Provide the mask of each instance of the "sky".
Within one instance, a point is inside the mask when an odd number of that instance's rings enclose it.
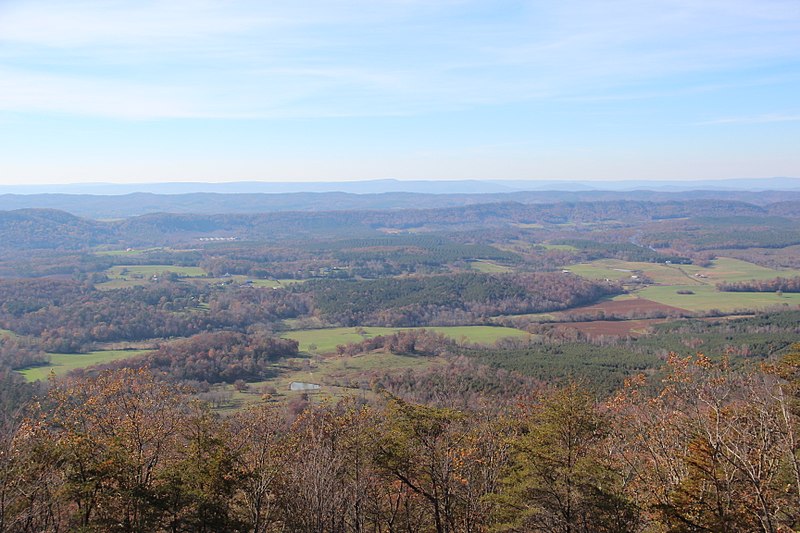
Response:
[[[800,1],[796,0],[190,0],[0,0],[0,185],[86,182],[239,181],[315,181],[375,179],[676,180],[800,176]]]

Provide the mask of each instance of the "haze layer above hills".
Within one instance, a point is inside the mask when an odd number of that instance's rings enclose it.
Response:
[[[88,218],[121,218],[159,212],[209,214],[220,213],[249,213],[291,211],[369,210],[384,209],[437,208],[512,201],[528,204],[571,202],[631,200],[656,202],[711,199],[746,202],[759,205],[800,199],[800,179],[786,178],[773,178],[761,180],[736,180],[680,182],[598,182],[590,183],[487,181],[457,181],[453,182],[380,180],[363,182],[273,183],[251,182],[217,183],[111,184],[77,184],[48,187],[0,186],[0,210],[36,208],[58,209]]]

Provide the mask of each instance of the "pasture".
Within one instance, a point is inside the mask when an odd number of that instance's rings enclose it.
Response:
[[[29,381],[33,381],[46,380],[51,372],[58,376],[65,374],[72,370],[88,367],[94,365],[107,363],[136,356],[149,352],[149,350],[107,350],[78,354],[50,353],[50,364],[23,369],[18,371]]]
[[[713,261],[711,266],[705,267],[694,265],[687,265],[641,262],[633,262],[611,259],[605,259],[570,265],[564,268],[576,274],[591,279],[601,279],[628,280],[633,275],[645,275],[657,284],[688,286],[713,285],[724,281],[729,282],[744,281],[756,279],[771,279],[779,276],[788,277],[800,275],[800,270],[772,269],[737,259],[721,257]]]
[[[716,288],[716,283],[770,279],[778,277],[800,276],[800,270],[772,269],[737,259],[721,257],[706,266],[635,262],[607,259],[572,265],[566,268],[575,274],[592,279],[610,279],[633,282],[631,276],[645,276],[653,281],[653,285],[634,289],[635,296],[665,305],[696,312],[716,310],[726,313],[741,310],[758,309],[776,305],[800,305],[800,294],[785,294],[781,296],[771,293],[720,292]]]
[[[164,248],[158,247],[151,247],[153,248],[135,249],[130,248],[122,250],[106,250],[94,251],[95,255],[104,256],[120,257],[121,256],[135,256],[144,255],[148,253],[153,252],[164,250]]]
[[[160,276],[166,272],[173,273],[182,278],[192,278],[205,277],[206,273],[201,268],[189,266],[157,265],[116,265],[103,272],[110,279],[108,281],[96,284],[96,288],[103,290],[126,288],[145,285],[151,283],[154,276]]]
[[[338,345],[360,342],[365,339],[381,335],[390,335],[398,331],[421,328],[353,327],[349,328],[331,328],[295,331],[284,333],[282,337],[297,340],[300,344],[300,351],[317,354],[334,353]],[[425,329],[443,334],[455,340],[477,343],[490,344],[500,339],[510,337],[527,338],[531,335],[524,331],[514,328],[487,326],[454,326],[450,327],[429,327]]]
[[[716,310],[727,313],[743,310],[758,309],[774,306],[795,306],[800,305],[800,293],[787,293],[780,296],[774,293],[719,292],[714,286],[683,285],[685,286],[650,286],[636,292],[642,297],[666,305],[697,312]],[[678,294],[678,291],[690,291],[694,294]]]
[[[197,277],[206,276],[206,272],[199,267],[189,266],[159,265],[119,265],[110,268],[104,272],[111,278],[138,278],[136,277],[148,278],[159,275],[165,272],[173,273],[181,277]]]
[[[663,313],[674,315],[680,315],[683,310],[674,306],[666,305],[662,302],[658,302],[641,297],[632,297],[621,299],[608,299],[600,301],[590,305],[568,309],[555,315],[561,317],[581,315],[601,315],[629,316]]]
[[[375,371],[385,372],[400,371],[407,369],[420,370],[445,363],[443,358],[401,355],[386,353],[370,353],[353,356],[333,356],[310,359],[299,359],[288,361],[286,366],[293,367],[286,369],[273,379],[251,383],[246,391],[237,391],[233,385],[218,385],[213,388],[230,397],[219,409],[226,411],[233,411],[266,401],[263,394],[264,389],[275,388],[270,400],[277,401],[307,395],[310,401],[315,404],[326,401],[337,401],[343,397],[357,395],[372,398],[374,393],[363,388],[365,375]],[[294,381],[319,384],[322,388],[307,392],[289,390],[289,384]]]

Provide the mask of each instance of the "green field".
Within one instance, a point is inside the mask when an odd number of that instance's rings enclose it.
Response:
[[[153,276],[158,276],[165,272],[171,272],[176,274],[181,277],[195,278],[206,276],[206,272],[199,267],[185,266],[161,265],[118,265],[107,269],[104,273],[109,279],[109,281],[97,284],[97,289],[115,289],[146,285],[152,281]]]
[[[640,297],[668,305],[692,311],[706,311],[716,309],[726,313],[741,310],[756,309],[779,305],[800,306],[800,293],[787,293],[780,296],[774,293],[719,292],[714,286],[703,285],[705,286],[688,285],[676,286],[653,286],[642,289],[636,292]],[[690,290],[695,294],[676,294],[680,290]]]
[[[1,329],[0,327],[0,337],[16,337],[16,334],[9,330]]]
[[[153,247],[155,248],[137,249],[113,250],[108,250],[96,251],[94,255],[107,256],[134,256],[143,255],[147,253],[162,250],[164,249],[159,247]]]
[[[264,402],[263,389],[274,386],[275,392],[269,401],[279,401],[307,394],[312,404],[329,401],[337,401],[344,397],[356,395],[371,398],[375,397],[372,391],[357,388],[363,381],[364,373],[377,370],[385,372],[407,369],[419,370],[444,363],[444,359],[437,357],[407,356],[388,353],[372,353],[353,356],[323,358],[314,360],[311,366],[305,369],[284,371],[273,379],[251,383],[247,391],[237,391],[233,385],[216,385],[215,389],[225,391],[230,394],[230,400],[217,410],[224,411],[233,411]],[[320,389],[306,393],[299,391],[289,391],[289,385],[294,381],[313,383],[321,385]]]
[[[62,375],[67,373],[72,370],[128,358],[143,354],[149,352],[149,350],[109,350],[105,351],[97,351],[84,354],[72,354],[54,353],[48,354],[50,357],[50,363],[46,365],[28,368],[19,371],[29,381],[46,380],[51,372],[57,375]]]
[[[567,266],[564,269],[579,276],[591,279],[603,279],[622,280],[630,278],[635,268],[632,263],[614,260],[599,260],[589,263],[580,263]]]
[[[721,270],[714,266],[707,268],[700,267],[693,265],[682,265],[642,262],[632,262],[610,259],[605,259],[586,263],[571,265],[566,268],[575,274],[592,279],[633,280],[632,276],[645,276],[655,283],[665,285],[708,285],[723,280],[723,276],[732,272],[729,268]],[[701,277],[696,274],[700,274],[707,277]],[[773,276],[777,275],[777,271]]]
[[[470,264],[471,269],[484,273],[503,273],[510,272],[513,270],[511,268],[501,265],[495,263],[490,261],[482,260],[471,261]]]
[[[771,279],[777,277],[791,277],[800,275],[800,270],[784,269],[776,270],[740,260],[731,258],[720,257],[714,261],[712,268],[704,269],[697,267],[693,267],[704,274],[708,275],[708,279],[715,283],[721,281],[733,282],[742,281],[746,281],[754,279]]]
[[[197,277],[206,276],[206,272],[199,267],[187,266],[159,265],[119,265],[109,268],[105,273],[111,278],[133,278],[139,276],[147,278],[166,272],[171,272],[183,277]]]
[[[335,352],[338,345],[361,342],[362,340],[380,335],[389,335],[401,330],[418,329],[423,328],[403,328],[366,327],[362,328],[332,328],[296,331],[285,333],[283,337],[297,340],[300,344],[300,350],[305,352],[321,354]],[[452,327],[429,327],[424,329],[441,333],[455,340],[479,343],[492,343],[502,338],[513,337],[526,338],[531,335],[524,331],[512,328],[485,326],[456,326]]]
[[[635,290],[635,295],[667,305],[698,312],[716,310],[727,313],[739,310],[763,308],[776,305],[800,305],[800,294],[786,294],[779,296],[774,293],[721,292],[716,289],[716,283],[731,282],[799,276],[800,270],[778,270],[731,258],[719,257],[708,268],[692,265],[662,264],[604,259],[565,267],[575,274],[592,279],[630,280],[632,275],[646,276],[652,280],[654,285]],[[695,294],[678,294],[677,291],[691,291]]]
[[[277,279],[256,279],[243,275],[231,275],[223,277],[209,277],[206,272],[199,267],[163,265],[119,265],[109,268],[104,272],[111,280],[96,285],[98,289],[115,289],[146,285],[152,281],[153,276],[158,276],[165,272],[171,272],[176,274],[180,277],[190,281],[197,281],[206,284],[222,283],[241,284],[247,284],[256,287],[279,288],[290,284],[303,282],[305,280]]]
[[[657,284],[668,285],[694,286],[711,285],[724,281],[728,282],[745,281],[755,279],[771,279],[779,276],[788,277],[800,275],[800,270],[775,270],[744,261],[722,257],[713,261],[711,266],[706,268],[694,265],[686,265],[640,262],[630,262],[612,259],[605,259],[571,265],[564,268],[578,275],[592,279],[606,279],[623,280],[630,279],[632,275],[645,275]]]

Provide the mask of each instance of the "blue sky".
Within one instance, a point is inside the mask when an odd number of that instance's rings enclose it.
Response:
[[[735,177],[800,176],[800,1],[609,0],[580,1],[428,0],[316,0],[310,1],[152,0],[0,0],[0,184],[90,182],[355,180],[391,177],[402,179],[709,179]]]

